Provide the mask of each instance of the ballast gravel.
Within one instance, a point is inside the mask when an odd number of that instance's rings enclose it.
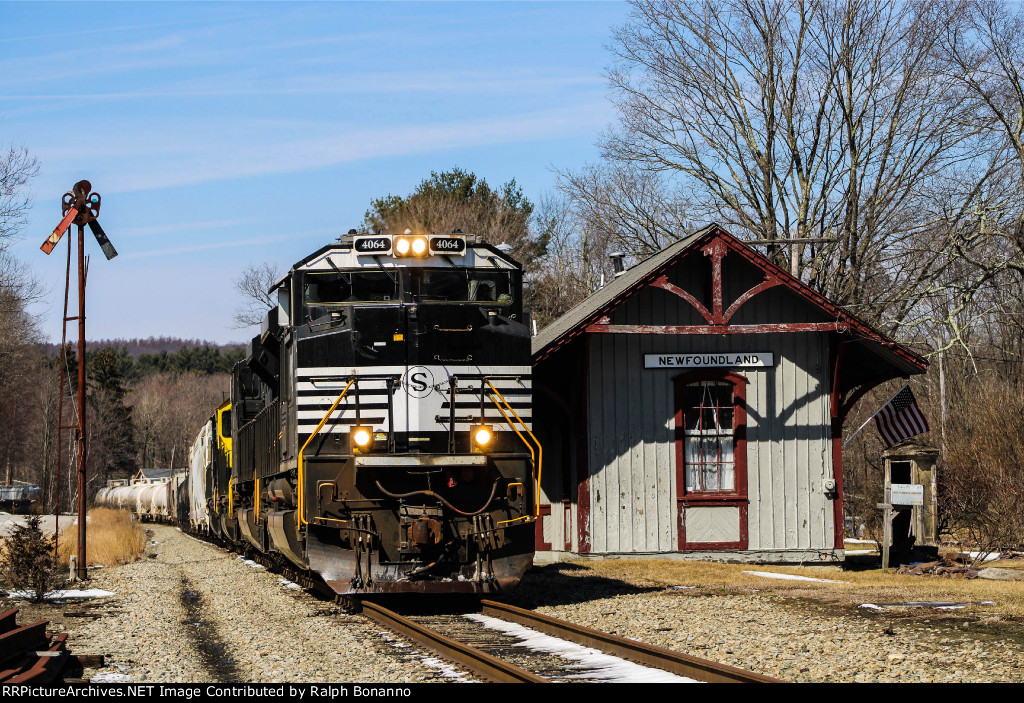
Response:
[[[552,598],[551,593],[573,592],[572,581],[595,580],[585,570],[559,570],[547,589],[534,581],[515,596],[521,606],[578,624],[792,682],[1024,682],[1024,632],[1020,623],[1007,623],[997,634],[980,627],[934,623],[926,616],[914,620],[894,621],[871,613],[847,615],[816,608],[794,598],[764,593],[725,594],[700,588],[647,588],[623,584],[625,593],[608,594],[608,590],[580,583],[594,595],[585,601],[569,603],[564,596]]]
[[[171,527],[155,524],[147,557],[126,566],[92,571],[90,585],[117,593],[102,604],[111,613],[75,628],[69,642],[73,654],[106,654],[107,666],[100,672],[88,670],[85,676],[118,674],[136,682],[342,682],[409,683],[451,680],[443,669],[432,666],[409,648],[396,647],[392,636],[358,616],[348,615],[328,602],[316,599],[275,574],[222,549],[193,538]]]
[[[117,593],[94,604],[94,611],[107,613],[93,620],[73,618],[69,645],[74,654],[106,654],[108,665],[102,671],[88,670],[86,676],[114,677],[137,682],[327,682],[404,683],[466,681],[469,676],[418,651],[389,632],[314,597],[254,563],[167,526],[156,525],[147,557],[126,566],[93,571],[90,586]],[[638,583],[606,587],[588,571],[567,563],[533,570],[508,601],[572,622],[789,681],[806,682],[1024,682],[1024,638],[1017,623],[995,632],[918,620],[897,622],[868,611],[853,614],[816,608],[789,596],[760,592],[736,593],[698,587],[654,588]]]

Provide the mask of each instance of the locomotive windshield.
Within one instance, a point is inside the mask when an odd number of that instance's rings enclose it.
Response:
[[[303,301],[306,306],[323,306],[357,302],[386,302],[398,299],[397,281],[388,274],[380,271],[343,271],[327,273],[312,272],[305,275],[303,289]]]
[[[464,269],[423,269],[420,276],[419,299],[425,302],[443,301],[448,302],[477,302],[505,304],[512,302],[510,274],[503,271]]]

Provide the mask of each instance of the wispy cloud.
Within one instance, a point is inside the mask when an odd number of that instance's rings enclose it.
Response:
[[[182,222],[177,223],[125,228],[119,231],[118,237],[132,237],[143,238],[153,236],[186,233],[191,234],[213,230],[229,229],[257,223],[259,220],[252,218],[246,219],[225,219]]]
[[[69,179],[85,161],[102,166],[104,195],[160,189],[272,174],[307,172],[367,159],[414,155],[500,144],[518,144],[590,133],[609,123],[610,108],[602,102],[551,110],[537,111],[468,120],[372,127],[342,123],[312,122],[285,129],[275,122],[238,120],[230,123],[209,122],[189,125],[176,130],[160,124],[148,125],[141,130],[95,134],[86,146],[71,141],[37,152],[43,161],[64,166]]]
[[[131,260],[191,253],[238,247],[249,247],[301,238],[312,238],[332,234],[337,234],[337,228],[322,228],[299,232],[293,232],[265,237],[213,242],[154,250],[139,251],[126,253],[119,258],[123,260]]]
[[[572,74],[553,75],[549,73],[521,71],[515,74],[487,74],[479,72],[403,72],[390,73],[374,72],[343,76],[331,74],[317,74],[267,79],[248,77],[231,81],[222,76],[204,78],[202,84],[169,86],[153,90],[91,93],[83,92],[0,93],[0,99],[6,100],[51,102],[56,101],[170,100],[187,98],[335,94],[360,94],[464,93],[470,95],[485,93],[516,94],[603,85],[603,79],[595,75]]]

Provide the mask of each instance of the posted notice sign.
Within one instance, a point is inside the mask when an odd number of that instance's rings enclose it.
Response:
[[[890,484],[890,502],[894,505],[901,505],[922,506],[924,503],[924,489],[923,485],[917,484]]]
[[[770,367],[774,365],[774,354],[770,352],[724,352],[720,353],[645,354],[645,368],[691,368],[714,367]]]

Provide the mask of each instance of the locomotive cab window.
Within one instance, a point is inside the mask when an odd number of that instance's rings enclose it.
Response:
[[[472,302],[506,304],[512,302],[510,274],[502,271],[481,271],[469,269],[426,269],[421,272],[419,291],[419,299],[425,302]]]
[[[363,302],[389,302],[397,299],[398,295],[397,281],[385,272],[358,271],[354,272],[306,273],[303,286],[303,302],[307,307],[324,306]]]

